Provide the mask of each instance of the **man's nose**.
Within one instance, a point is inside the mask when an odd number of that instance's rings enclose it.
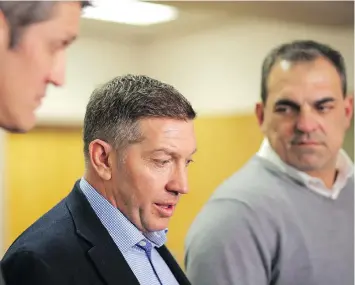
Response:
[[[63,51],[58,54],[54,61],[52,68],[48,77],[48,81],[54,85],[59,87],[60,86],[64,85],[65,81],[66,61],[65,56],[65,52]]]
[[[310,133],[317,129],[318,122],[316,116],[312,111],[308,109],[303,109],[305,110],[301,110],[299,114],[297,119],[296,126],[297,130],[298,130],[303,133]]]
[[[185,166],[180,166],[182,167],[176,167],[174,171],[171,176],[171,178],[169,182],[166,187],[168,191],[171,191],[176,192],[180,194],[187,194],[189,189],[188,188],[187,170]]]

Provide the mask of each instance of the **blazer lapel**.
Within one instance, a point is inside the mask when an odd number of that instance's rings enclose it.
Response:
[[[68,208],[72,216],[76,229],[78,235],[89,243],[91,247],[88,251],[88,255],[103,279],[105,280],[108,285],[126,284],[135,285],[139,285],[139,283],[133,272],[127,263],[122,254],[118,249],[116,245],[98,218],[84,195],[79,188],[79,181],[77,181],[72,192],[68,195],[66,202]]]
[[[127,263],[124,259],[123,255],[117,250],[115,251],[111,250],[107,247],[101,246],[95,246],[89,250],[88,253],[93,262],[103,278],[106,282],[109,285],[126,284],[139,285],[139,283],[131,269]]]
[[[157,249],[157,250],[168,266],[175,277],[177,281],[180,285],[191,285],[191,284],[184,273],[181,268],[175,260],[165,245],[163,246]]]

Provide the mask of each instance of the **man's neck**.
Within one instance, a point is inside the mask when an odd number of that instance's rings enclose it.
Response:
[[[118,206],[114,195],[111,190],[106,188],[105,181],[96,174],[93,169],[87,169],[85,172],[84,176],[83,176],[86,181],[102,196],[111,204],[116,208],[118,208]]]

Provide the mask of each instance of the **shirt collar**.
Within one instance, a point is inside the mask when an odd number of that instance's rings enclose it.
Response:
[[[325,188],[323,181],[318,178],[313,177],[285,163],[272,148],[268,140],[265,138],[257,154],[271,162],[275,165],[283,172],[287,174],[298,181],[313,189],[320,189],[315,185],[320,185]],[[333,194],[334,198],[345,185],[349,177],[353,175],[354,171],[354,167],[353,163],[349,157],[343,149],[341,149],[338,155],[336,165],[338,172],[336,180],[332,188],[333,191],[326,190],[326,193],[335,192]]]
[[[121,252],[125,252],[143,240],[147,239],[152,242],[153,246],[160,247],[166,242],[167,229],[160,231],[151,232],[143,234],[141,231],[124,216],[120,210],[116,208],[101,195],[83,178],[80,180],[80,188],[90,204],[99,219],[110,235]]]

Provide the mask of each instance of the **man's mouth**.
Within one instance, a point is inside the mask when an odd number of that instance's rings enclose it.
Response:
[[[303,146],[301,145],[306,146],[317,145],[320,143],[313,141],[301,141],[297,143],[296,144],[296,145],[300,145]]]
[[[154,203],[155,206],[159,213],[162,217],[171,217],[173,214],[174,210],[176,206],[176,203],[161,203],[163,204],[158,203]]]

